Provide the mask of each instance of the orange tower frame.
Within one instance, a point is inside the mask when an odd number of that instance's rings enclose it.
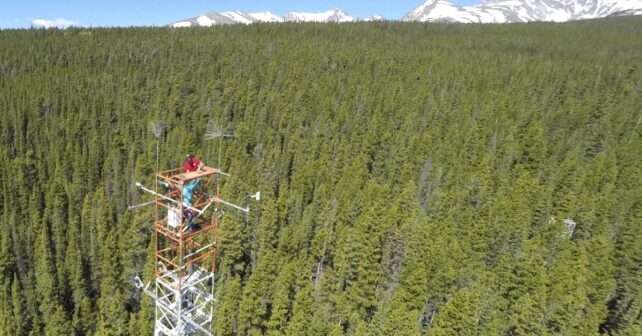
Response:
[[[176,270],[179,275],[187,275],[192,265],[206,265],[211,272],[215,272],[216,247],[218,223],[218,216],[208,216],[204,213],[211,205],[215,204],[215,210],[220,209],[219,187],[217,182],[219,170],[209,167],[204,167],[202,171],[192,172],[181,172],[182,169],[175,169],[159,172],[155,175],[162,184],[173,186],[161,197],[156,197],[155,208],[155,274],[157,278],[165,272],[158,267],[159,261],[165,264],[168,270]],[[200,180],[201,188],[195,192],[194,201],[191,206],[185,204],[182,191],[185,186],[195,180]],[[208,195],[209,189],[214,189],[214,195]],[[173,203],[169,199],[179,201]],[[189,220],[191,215],[191,226]],[[180,220],[177,219],[180,214]]]

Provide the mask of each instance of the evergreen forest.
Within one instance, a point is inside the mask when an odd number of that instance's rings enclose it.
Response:
[[[133,184],[153,185],[155,170],[180,167],[187,152],[232,175],[223,179],[222,197],[241,204],[245,195],[261,190],[261,201],[253,203],[250,216],[228,210],[219,228],[214,335],[408,335],[640,335],[642,329],[642,16],[573,22],[485,25],[366,22],[347,24],[284,23],[187,28],[92,28],[0,30],[0,335],[152,335],[154,302],[133,285],[137,275],[146,282],[153,279],[153,207],[127,208],[152,199]],[[211,120],[236,137],[206,142],[204,135]],[[168,126],[158,138],[149,129],[155,120]]]

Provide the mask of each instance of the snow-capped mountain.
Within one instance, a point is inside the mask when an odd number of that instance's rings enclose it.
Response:
[[[224,24],[249,24],[255,22],[282,22],[286,21],[305,22],[351,22],[358,21],[358,19],[337,8],[320,13],[290,12],[280,17],[268,11],[256,13],[247,13],[240,11],[232,11],[220,13],[212,12],[208,12],[196,17],[171,23],[170,26],[177,27],[208,26]]]
[[[638,15],[642,15],[642,9],[631,9],[627,10],[617,11],[609,15],[614,17],[617,16],[627,16]]]
[[[256,21],[263,22],[284,22],[283,18],[280,17],[268,11],[264,11],[266,12],[253,13],[249,13],[249,15],[255,19]]]
[[[368,17],[362,20],[365,21],[369,22],[372,21],[383,21],[386,19],[383,16],[379,15],[375,15]]]
[[[170,26],[177,27],[208,26],[224,24],[249,24],[255,22],[283,22],[284,19],[268,11],[256,13],[247,13],[240,11],[230,11],[228,12],[219,13],[213,12],[208,12],[193,18],[179,21],[171,24]]]
[[[322,13],[289,12],[283,16],[284,21],[307,22],[354,22],[358,20],[356,17],[351,16],[340,9],[334,8]]]
[[[551,21],[560,22],[573,20],[597,18],[611,16],[635,15],[642,14],[642,0],[485,0],[475,6],[467,7],[460,7],[443,0],[428,0],[415,8],[401,19],[403,21],[485,23],[502,23],[540,21]]]

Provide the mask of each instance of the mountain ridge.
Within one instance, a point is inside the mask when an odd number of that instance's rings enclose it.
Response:
[[[321,13],[299,12],[291,11],[282,16],[275,15],[269,11],[254,13],[248,13],[241,11],[229,11],[220,13],[214,12],[207,12],[191,18],[174,22],[169,26],[178,27],[207,26],[222,24],[249,24],[257,22],[331,22],[339,23],[344,22],[357,22],[359,19],[338,8],[333,8]],[[367,19],[376,20],[383,20],[382,16],[374,16]]]
[[[468,23],[508,23],[541,21],[560,22],[607,17],[613,15],[635,15],[642,14],[642,2],[633,0],[489,0],[483,1],[473,6],[464,7],[455,5],[445,0],[427,0],[402,17],[400,21],[439,22]]]
[[[403,21],[467,23],[509,23],[543,21],[560,22],[616,16],[642,15],[642,1],[636,0],[484,0],[473,6],[458,6],[445,0],[426,0],[398,20]],[[254,13],[247,13],[239,10],[222,12],[207,12],[195,17],[174,22],[169,26],[178,27],[209,26],[223,24],[249,24],[257,22],[311,22],[334,23],[365,21],[381,21],[386,19],[380,15],[375,15],[362,19],[355,17],[338,8],[334,8],[318,13],[289,11],[281,17],[269,11]]]

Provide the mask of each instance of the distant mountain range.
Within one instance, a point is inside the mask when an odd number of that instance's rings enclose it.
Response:
[[[400,21],[481,23],[503,23],[545,21],[561,22],[566,21],[617,16],[642,15],[642,0],[485,0],[474,6],[466,7],[460,7],[443,0],[427,0],[402,17]],[[248,13],[240,11],[232,11],[219,13],[213,12],[208,12],[195,17],[175,22],[169,25],[177,27],[210,26],[224,24],[250,24],[256,22],[332,22],[336,23],[347,22],[384,20],[383,16],[377,15],[362,19],[352,16],[340,9],[336,8],[321,13],[289,12],[281,17],[270,12]]]
[[[574,20],[600,18],[611,16],[636,15],[642,14],[642,0],[486,0],[474,6],[468,7],[460,7],[443,0],[428,0],[401,18],[402,21],[439,22],[486,23],[503,23],[545,21],[561,22]]]
[[[179,27],[202,26],[209,26],[223,24],[239,24],[237,23],[249,24],[255,22],[352,22],[359,21],[359,19],[350,15],[338,8],[334,8],[322,13],[290,12],[281,17],[274,14],[268,11],[256,13],[247,13],[240,11],[232,11],[220,13],[212,12],[208,12],[192,18],[175,22],[170,26]],[[367,21],[378,20],[383,20],[382,16],[374,16],[363,20]]]

